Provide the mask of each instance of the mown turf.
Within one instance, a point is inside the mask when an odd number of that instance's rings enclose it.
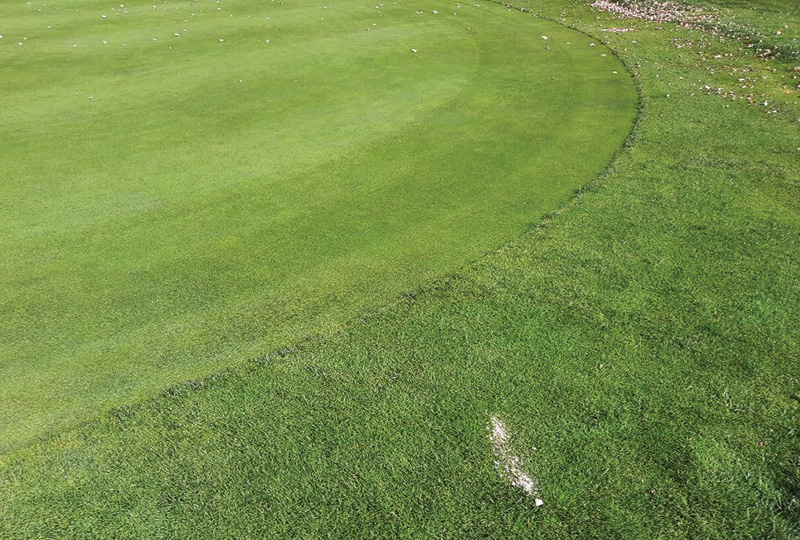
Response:
[[[0,534],[10,537],[220,538],[307,537],[679,538],[796,538],[800,533],[800,357],[800,281],[800,179],[797,93],[790,92],[797,58],[756,59],[747,43],[712,37],[708,31],[618,19],[589,9],[586,2],[552,1],[522,5],[608,41],[639,77],[643,99],[641,119],[632,143],[609,171],[566,208],[506,247],[335,334],[202,381],[177,387],[157,400],[122,409],[94,424],[0,458]],[[496,473],[487,428],[491,414],[506,422],[525,468],[541,483],[541,508]],[[759,100],[726,97],[716,89],[737,83]]]
[[[72,0],[54,3],[7,3],[1,8],[0,152],[3,156],[0,311],[0,453],[186,379],[202,376],[313,334],[329,332],[357,314],[490,251],[569,199],[576,189],[604,168],[630,130],[635,111],[635,89],[618,61],[589,47],[588,38],[559,26],[497,7],[428,2],[290,1],[128,3],[112,7]]]

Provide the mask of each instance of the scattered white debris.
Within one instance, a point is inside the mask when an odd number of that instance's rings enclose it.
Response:
[[[548,36],[544,35],[541,36],[543,40],[548,40]]]
[[[495,464],[496,469],[515,487],[521,488],[527,495],[537,496],[540,488],[536,480],[522,470],[520,458],[513,454],[510,443],[510,436],[504,423],[496,416],[492,414],[489,429],[490,433],[489,437],[496,457]],[[543,502],[538,496],[535,500],[536,506],[543,506]]]
[[[601,11],[606,11],[622,17],[640,19],[653,22],[671,22],[685,25],[706,24],[716,24],[716,17],[711,13],[704,12],[700,7],[688,5],[683,2],[678,3],[670,1],[650,0],[643,2],[624,0],[595,0],[591,6]]]

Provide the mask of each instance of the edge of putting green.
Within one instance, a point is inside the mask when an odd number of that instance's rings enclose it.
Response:
[[[127,399],[111,401],[98,408],[98,410],[87,416],[90,423],[97,413],[102,417],[104,411],[134,401],[146,400],[164,391],[169,392],[168,388],[179,385],[182,380],[202,378],[219,372],[220,368],[227,369],[259,355],[259,351],[267,350],[293,343],[304,342],[304,336],[335,331],[362,312],[377,309],[381,302],[370,301],[351,311],[336,312],[333,322],[327,317],[322,325],[318,319],[312,319],[306,327],[298,331],[273,340],[275,344],[264,346],[264,343],[255,343],[243,350],[236,348],[227,361],[219,362],[214,356],[204,368],[192,374],[180,369],[174,372],[165,372],[164,383],[151,388],[137,389]],[[402,287],[390,294],[383,296],[385,302],[405,290],[414,290],[442,273],[442,268],[436,270],[428,270],[423,277],[404,282]],[[498,238],[481,249],[466,256],[459,256],[460,262],[449,264],[450,271],[495,249],[504,242]],[[58,434],[61,429],[68,429],[87,421],[87,417],[80,415],[76,418],[56,421],[55,426],[44,431],[44,439]],[[33,437],[29,434],[16,443],[11,443],[8,448],[13,452],[15,447],[24,446],[37,438],[43,438],[40,433]],[[537,215],[529,215],[523,219],[522,225],[517,227],[520,234],[538,221]],[[562,200],[569,201],[572,194],[583,189],[580,185],[574,185]],[[108,376],[108,381],[113,383],[123,374],[119,372],[111,372]],[[544,213],[548,214],[563,206],[563,203]],[[623,64],[617,60],[618,67],[622,68]],[[134,365],[129,367],[135,371],[138,367]],[[558,25],[557,21],[548,23]],[[570,28],[570,32],[578,32]],[[581,184],[585,184],[586,177]],[[505,236],[506,241],[510,238]],[[445,274],[449,271],[445,269]]]

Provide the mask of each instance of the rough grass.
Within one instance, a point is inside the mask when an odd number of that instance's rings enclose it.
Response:
[[[0,82],[0,152],[3,156],[0,311],[0,453],[186,379],[199,377],[316,333],[331,332],[347,320],[495,248],[565,202],[589,178],[602,171],[630,129],[635,112],[635,90],[618,61],[588,47],[588,38],[556,25],[491,6],[407,2],[377,6],[369,2],[173,2],[155,5],[138,1],[114,7],[71,1],[56,3],[6,3],[0,11],[3,76]],[[559,44],[549,49],[543,33]]]
[[[504,248],[331,335],[199,382],[182,385],[155,400],[122,409],[91,425],[6,456],[0,462],[0,533],[9,537],[236,538],[288,537],[797,538],[800,519],[800,357],[800,282],[800,168],[797,157],[798,97],[781,86],[794,74],[791,61],[758,59],[743,43],[669,25],[622,20],[590,10],[585,2],[552,1],[521,5],[608,41],[637,75],[642,90],[642,114],[631,144],[607,172],[570,204]],[[513,445],[540,486],[541,507],[496,474],[487,425],[494,414],[508,426]],[[715,92],[722,81],[738,81],[732,69],[748,69],[752,93],[772,103],[772,108]],[[602,32],[623,25],[633,32]]]

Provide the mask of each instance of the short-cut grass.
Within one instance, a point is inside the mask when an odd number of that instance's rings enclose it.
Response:
[[[799,50],[785,46],[800,37],[793,0],[724,0],[702,2],[743,40],[731,38],[715,24],[700,28],[619,18],[589,8],[589,0],[524,0],[518,6],[591,34],[599,57],[601,41],[610,45],[638,78],[642,109],[632,140],[604,174],[592,181],[573,201],[497,251],[432,282],[337,332],[257,359],[217,375],[177,386],[158,398],[120,408],[90,424],[0,457],[0,538],[291,538],[792,539],[800,537],[800,279],[800,141]],[[506,424],[522,467],[539,483],[542,506],[497,474],[488,428],[493,415]],[[762,58],[756,48],[782,53]]]
[[[422,1],[385,2],[335,1],[128,2],[115,7],[70,0],[53,3],[6,3],[0,11],[2,74],[0,81],[0,153],[3,157],[0,307],[0,452],[185,380],[200,377],[311,335],[331,332],[348,320],[494,249],[558,207],[605,167],[631,129],[636,109],[635,87],[621,64],[577,32],[498,7]]]

